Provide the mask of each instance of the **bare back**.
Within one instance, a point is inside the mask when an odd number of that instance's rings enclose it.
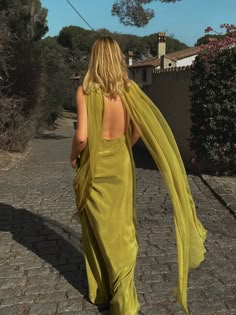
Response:
[[[130,120],[127,112],[123,105],[119,96],[115,99],[111,99],[106,97],[104,97],[104,115],[103,128],[102,137],[105,139],[112,139],[117,138],[123,135],[128,131],[129,121]]]

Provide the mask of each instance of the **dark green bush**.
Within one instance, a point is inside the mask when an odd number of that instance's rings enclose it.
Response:
[[[52,126],[59,112],[64,108],[69,107],[72,101],[72,90],[71,83],[69,79],[70,75],[69,70],[65,62],[64,48],[58,44],[55,38],[46,38],[35,45],[34,53],[35,57],[34,77],[36,78],[37,84],[36,93],[34,102],[36,107],[41,108],[41,113],[40,124],[48,125]]]
[[[195,151],[196,155],[195,163],[204,162],[209,172],[220,174],[233,174],[236,170],[236,48],[231,45],[231,47],[221,48],[215,46],[208,49],[203,50],[201,54],[197,57],[192,68],[191,103],[191,116],[192,122],[190,146]]]

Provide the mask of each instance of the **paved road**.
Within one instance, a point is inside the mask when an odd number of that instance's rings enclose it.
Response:
[[[0,315],[84,315],[109,314],[104,307],[99,309],[88,302],[86,295],[86,282],[80,235],[80,226],[70,220],[75,208],[72,187],[73,172],[70,167],[68,159],[73,131],[71,127],[65,126],[43,135],[33,141],[33,149],[29,158],[8,171],[0,171]],[[171,293],[176,281],[177,275],[175,240],[172,209],[168,194],[159,173],[155,170],[152,164],[147,163],[147,157],[143,160],[146,153],[136,148],[135,152],[141,154],[137,161],[137,186],[138,224],[140,243],[136,272],[136,283],[142,308],[141,313],[145,315],[183,315],[175,303]],[[199,218],[209,231],[206,244],[207,250],[206,259],[198,269],[190,273],[189,282],[189,307],[192,315],[211,315],[236,314],[236,258],[235,254],[236,244],[236,223],[233,214],[217,200],[209,189],[199,177],[190,175],[189,179],[195,201],[197,205]]]

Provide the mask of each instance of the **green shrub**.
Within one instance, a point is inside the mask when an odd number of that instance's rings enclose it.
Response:
[[[203,161],[207,166],[207,171],[219,174],[233,174],[236,170],[236,59],[235,34],[235,28],[230,27],[227,31],[227,35],[223,40],[211,42],[209,45],[203,47],[202,51],[197,57],[192,68],[191,73],[192,84],[191,87],[191,118],[192,122],[190,146],[196,152],[196,159],[192,159],[194,163],[200,163]]]

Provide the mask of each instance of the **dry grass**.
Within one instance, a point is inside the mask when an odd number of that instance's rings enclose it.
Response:
[[[6,171],[17,165],[21,162],[25,160],[30,156],[32,148],[32,144],[28,144],[24,152],[22,153],[16,152],[12,152],[1,150],[0,151],[0,170],[2,171]]]

